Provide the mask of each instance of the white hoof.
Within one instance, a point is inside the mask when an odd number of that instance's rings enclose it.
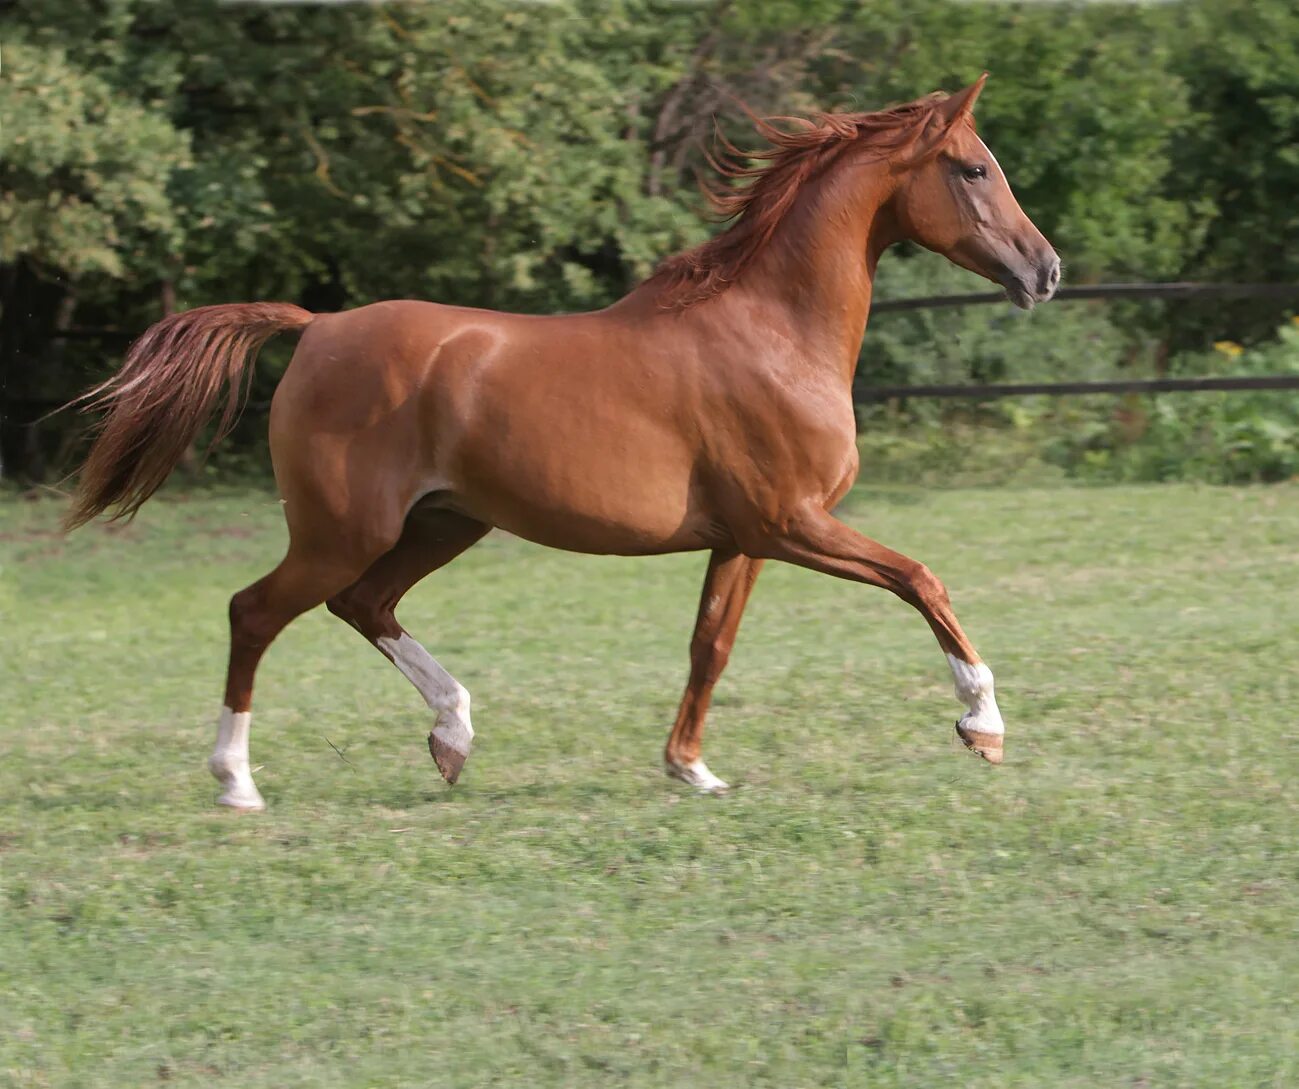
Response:
[[[237,763],[233,766],[220,755],[214,755],[208,762],[209,770],[224,789],[217,799],[217,804],[240,810],[264,810],[266,805],[252,778],[251,772],[248,768]]]
[[[702,760],[696,760],[688,764],[675,764],[670,762],[665,765],[668,776],[681,780],[701,793],[718,795],[726,793],[730,786],[711,772]]]
[[[260,811],[266,808],[264,800],[255,786],[250,785],[235,787],[223,792],[217,799],[217,804],[244,811]]]

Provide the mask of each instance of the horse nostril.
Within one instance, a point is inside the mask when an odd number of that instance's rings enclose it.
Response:
[[[1060,265],[1058,259],[1053,256],[1049,263],[1041,267],[1039,274],[1039,294],[1048,296],[1054,292],[1060,280]]]

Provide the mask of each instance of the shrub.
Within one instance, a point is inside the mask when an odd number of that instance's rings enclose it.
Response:
[[[1091,479],[1141,481],[1192,479],[1215,483],[1278,481],[1299,475],[1299,392],[1281,390],[1132,396],[1073,429],[1059,431],[1044,449],[1044,458],[1074,476]],[[1182,355],[1173,360],[1172,373],[1252,375],[1299,374],[1299,323],[1283,325],[1275,341],[1249,350],[1228,342],[1218,344],[1213,352]]]

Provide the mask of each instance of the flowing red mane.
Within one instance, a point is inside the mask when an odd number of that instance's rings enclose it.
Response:
[[[742,151],[718,132],[717,151],[707,156],[710,164],[723,179],[748,180],[745,186],[705,185],[705,192],[720,220],[732,222],[728,229],[705,243],[663,261],[648,282],[659,285],[659,305],[682,308],[716,295],[728,288],[764,248],[806,184],[838,160],[850,148],[868,148],[879,157],[915,161],[912,150],[945,94],[936,93],[906,104],[871,113],[817,114],[812,119],[797,117],[752,118],[757,133],[769,142],[767,147],[754,151]]]

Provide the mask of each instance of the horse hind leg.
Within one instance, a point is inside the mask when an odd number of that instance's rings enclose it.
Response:
[[[409,515],[401,536],[394,547],[374,562],[359,579],[327,601],[328,610],[351,625],[388,658],[416,688],[436,717],[428,739],[430,752],[442,776],[450,785],[456,782],[470,751],[473,735],[469,693],[396,621],[395,608],[406,592],[426,575],[446,564],[475,544],[491,527],[450,511],[416,512]]]
[[[400,520],[375,511],[359,512],[348,524],[290,525],[290,547],[284,559],[272,572],[233,596],[230,603],[230,649],[224,703],[218,725],[216,745],[207,767],[223,788],[217,803],[241,810],[260,810],[266,805],[253,780],[248,753],[253,685],[257,667],[268,646],[293,619],[318,605],[350,583],[393,543],[400,533]]]
[[[249,740],[253,683],[259,662],[272,641],[296,617],[319,604],[363,567],[363,562],[349,564],[341,557],[320,558],[303,555],[291,547],[284,560],[269,574],[233,596],[230,605],[231,642],[224,703],[218,725],[216,745],[207,767],[223,788],[217,803],[239,809],[263,809],[265,804],[253,780],[249,760]]]

